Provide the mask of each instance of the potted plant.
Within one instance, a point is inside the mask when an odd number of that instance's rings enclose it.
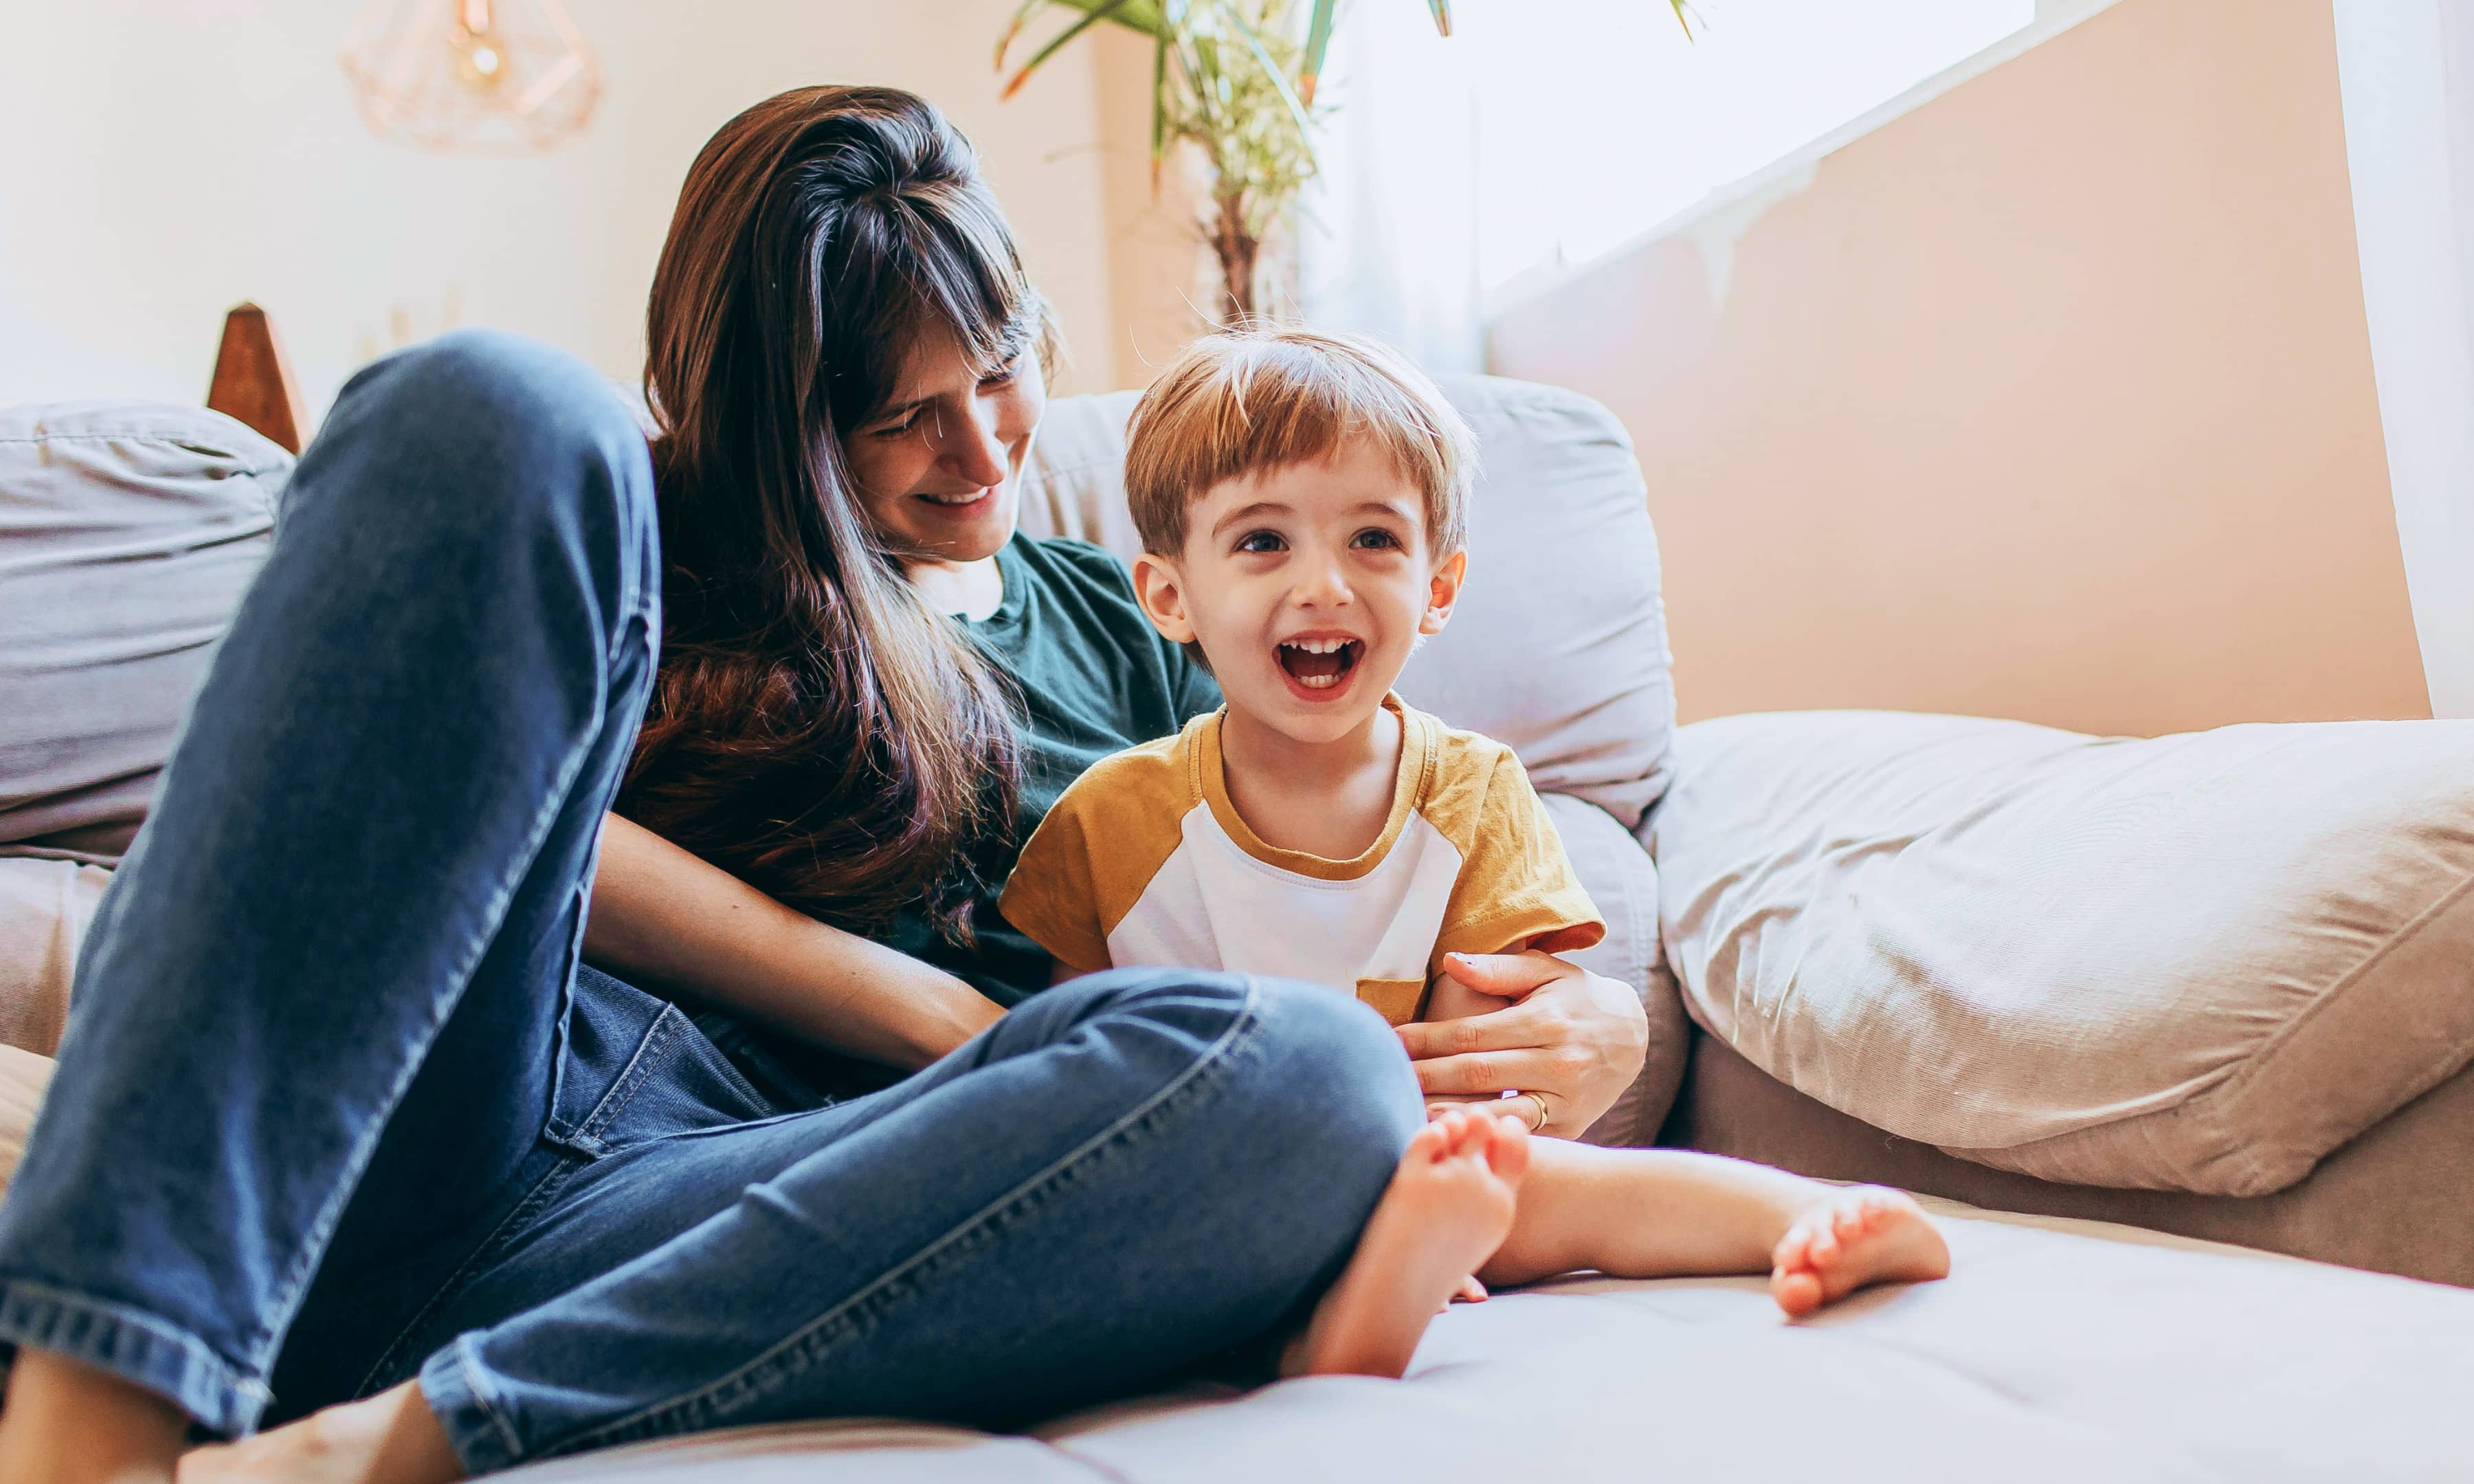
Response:
[[[1158,191],[1161,165],[1174,148],[1191,148],[1203,165],[1204,203],[1196,226],[1219,265],[1213,315],[1224,324],[1241,323],[1258,314],[1266,283],[1264,244],[1290,222],[1299,193],[1317,171],[1313,141],[1317,84],[1334,27],[1338,0],[1024,0],[996,46],[999,71],[1031,19],[1053,7],[1075,17],[1032,52],[1004,85],[1009,99],[1048,59],[1099,23],[1111,23],[1151,36],[1154,54],[1151,142],[1153,191]],[[1450,35],[1449,0],[1426,0],[1440,35]],[[1687,0],[1667,0],[1682,22]]]

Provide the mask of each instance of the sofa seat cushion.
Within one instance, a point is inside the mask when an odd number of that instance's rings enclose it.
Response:
[[[1802,1325],[1781,1319],[1758,1280],[1569,1281],[1455,1308],[1436,1322],[1404,1382],[1335,1377],[1286,1382],[1241,1397],[1195,1392],[1108,1407],[1036,1429],[1035,1440],[835,1424],[689,1438],[515,1471],[508,1484],[622,1479],[631,1484],[738,1484],[825,1475],[858,1484],[1067,1479],[1092,1484],[1352,1484],[1390,1479],[1534,1479],[1564,1484],[1630,1484],[1645,1478],[1873,1481],[2438,1480],[2463,1478],[2462,1379],[2474,1371],[2474,1294],[2087,1223],[2001,1217],[1932,1201],[1953,1245],[1951,1281],[1864,1295]]]
[[[2384,722],[2247,726],[2152,739],[2099,739],[2016,723],[1876,713],[1807,713],[1717,719],[1683,729],[1676,783],[1645,835],[1660,865],[1665,953],[1695,1019],[1764,1071],[1832,1109],[1966,1159],[2063,1183],[2252,1195],[2288,1187],[2338,1146],[2474,1060],[2474,722]]]

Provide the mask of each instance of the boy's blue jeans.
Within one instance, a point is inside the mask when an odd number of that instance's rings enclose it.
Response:
[[[0,1342],[59,1351],[156,1390],[224,1433],[415,1376],[472,1470],[667,1433],[805,1416],[894,1415],[1002,1426],[1140,1387],[1264,1333],[1338,1271],[1421,1113],[1397,1042],[1370,1011],[1329,992],[1219,973],[1104,974],[1036,996],[958,1052],[886,1091],[807,1112],[768,1103],[679,1009],[575,964],[599,824],[624,768],[655,664],[661,562],[643,437],[605,384],[567,357],[506,337],[463,333],[384,361],[352,381],[295,475],[275,547],[195,702],[149,822],[114,881],[86,943],[51,1094],[0,1214]]]

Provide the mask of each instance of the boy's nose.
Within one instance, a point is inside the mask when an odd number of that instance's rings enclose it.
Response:
[[[1335,560],[1322,560],[1308,563],[1293,591],[1294,600],[1302,606],[1324,607],[1344,605],[1353,600],[1343,564]]]

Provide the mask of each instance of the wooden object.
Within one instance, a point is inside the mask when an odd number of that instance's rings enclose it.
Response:
[[[288,451],[299,453],[307,422],[293,376],[265,311],[254,303],[244,302],[229,312],[205,405],[246,424]]]

